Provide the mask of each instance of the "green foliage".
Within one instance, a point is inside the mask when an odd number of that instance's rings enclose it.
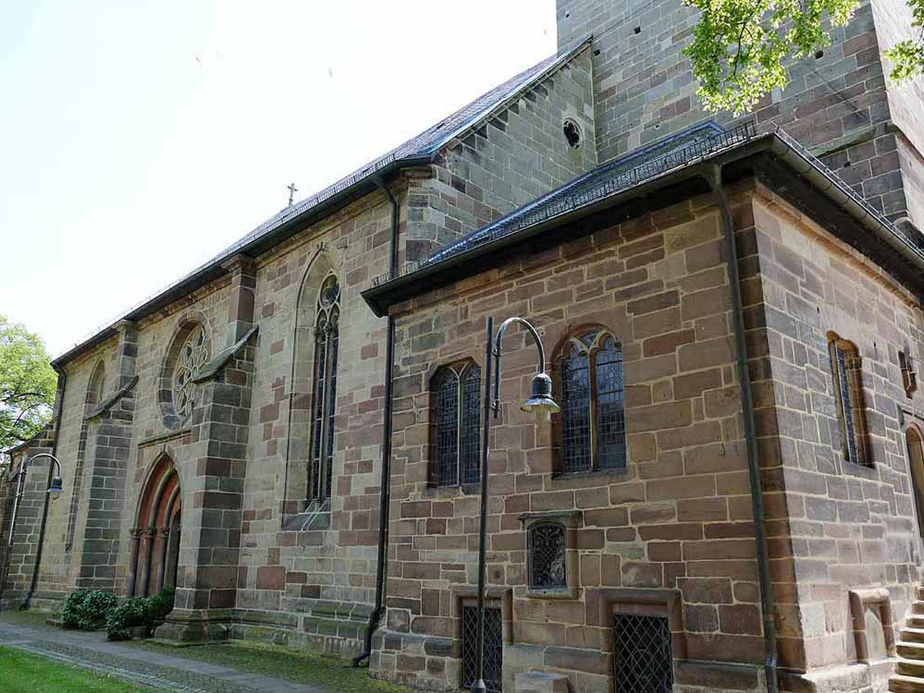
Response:
[[[706,108],[713,111],[730,110],[736,115],[750,111],[760,98],[775,88],[783,88],[789,83],[785,63],[793,58],[804,58],[830,45],[829,28],[847,24],[859,6],[859,0],[683,0],[689,5],[701,10],[702,14],[694,32],[693,40],[683,53],[690,59],[693,73],[700,83],[698,94]],[[903,41],[884,53],[894,64],[892,79],[902,81],[924,71],[924,33],[915,40]],[[924,0],[907,0],[914,14],[914,27],[924,27]]]
[[[149,632],[154,627],[155,623],[162,620],[173,608],[175,593],[174,588],[166,588],[153,597],[134,597],[126,599],[110,612],[106,620],[107,638],[111,640],[127,640],[132,638],[128,629],[139,626],[146,626]]]
[[[55,396],[56,374],[49,364],[49,359],[41,339],[21,325],[10,323],[5,316],[0,315],[0,452],[34,437],[49,421]]]
[[[106,621],[107,636],[108,640],[129,640],[131,636],[128,629],[139,626],[149,626],[153,623],[152,598],[138,596],[130,598],[124,601],[111,611]]]
[[[173,610],[175,598],[175,589],[171,587],[165,588],[151,599],[152,616],[155,621],[164,619],[167,614]]]
[[[84,630],[97,630],[105,624],[109,614],[114,608],[118,601],[114,594],[98,590],[76,590],[67,597],[62,613],[62,621],[65,628]]]
[[[912,12],[912,28],[916,30],[916,38],[903,40],[884,52],[884,56],[893,64],[890,76],[896,83],[901,83],[911,79],[917,75],[924,75],[924,0],[906,0]]]

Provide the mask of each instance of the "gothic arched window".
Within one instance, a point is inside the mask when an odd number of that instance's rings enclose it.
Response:
[[[431,460],[431,480],[434,485],[443,487],[474,484],[480,482],[480,419],[481,397],[481,369],[470,360],[461,363],[442,367],[436,372],[431,382],[432,401]]]
[[[200,324],[189,331],[177,355],[173,376],[173,392],[175,413],[181,419],[185,419],[191,412],[195,403],[195,386],[194,381],[202,367],[209,361],[209,351],[205,331]]]
[[[860,464],[868,464],[867,429],[862,384],[862,362],[857,347],[851,342],[842,339],[834,333],[829,333],[829,348],[834,391],[841,434],[842,451],[846,460]]]
[[[569,473],[624,469],[627,463],[625,433],[625,416],[621,345],[611,333],[603,329],[594,329],[568,339],[559,360],[561,398],[560,431],[561,459],[559,472]]]
[[[318,294],[315,332],[311,437],[311,466],[309,482],[309,500],[325,500],[331,496],[332,465],[334,444],[334,430],[339,329],[340,299],[340,288],[338,280],[333,274],[324,279]]]

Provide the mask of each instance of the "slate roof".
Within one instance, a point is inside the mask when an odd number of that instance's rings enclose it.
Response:
[[[728,132],[713,121],[705,121],[599,166],[476,231],[430,256],[423,264],[438,262],[463,252],[483,243],[550,218],[636,184],[653,174],[661,173],[676,166],[689,165],[692,153],[710,151],[753,134],[749,126],[740,131]]]
[[[537,83],[556,71],[584,49],[592,38],[588,36],[492,89],[433,126],[323,190],[282,210],[202,265],[128,311],[54,360],[52,364],[58,367],[83,351],[115,334],[115,327],[121,320],[137,320],[217,277],[223,272],[221,265],[239,253],[258,252],[284,239],[284,233],[294,233],[293,225],[323,211],[328,203],[335,204],[342,198],[373,184],[376,179],[395,169],[429,162],[448,143],[488,119]]]
[[[924,250],[893,226],[891,222],[804,147],[779,128],[772,132],[759,134],[750,120],[727,131],[712,122],[705,122],[615,160],[603,164],[438,251],[425,260],[407,266],[398,272],[378,277],[362,294],[376,315],[385,315],[389,306],[445,285],[491,266],[493,257],[503,257],[503,252],[515,246],[524,248],[541,234],[555,234],[560,225],[637,195],[650,194],[660,186],[680,181],[683,176],[697,176],[697,166],[708,161],[728,161],[766,154],[787,165],[791,183],[785,182],[778,188],[796,188],[796,180],[803,180],[844,211],[863,230],[857,233],[829,217],[825,220],[832,231],[875,261],[915,291],[924,297]]]

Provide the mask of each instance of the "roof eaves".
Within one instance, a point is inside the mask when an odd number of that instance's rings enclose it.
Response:
[[[874,234],[881,243],[924,277],[924,252],[893,227],[890,222],[832,173],[803,147],[783,132],[777,131],[754,136],[700,158],[681,168],[674,168],[628,188],[597,199],[490,240],[424,265],[414,271],[377,283],[361,294],[377,316],[385,315],[391,306],[479,271],[484,271],[480,264],[502,256],[501,251],[523,243],[544,233],[635,198],[647,196],[658,190],[702,175],[701,166],[713,163],[727,164],[769,151]],[[924,280],[917,292],[924,296]]]

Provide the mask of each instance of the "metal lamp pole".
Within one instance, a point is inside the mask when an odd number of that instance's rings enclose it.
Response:
[[[488,466],[490,415],[492,409],[495,419],[499,413],[501,350],[501,341],[508,327],[516,322],[527,329],[538,349],[538,367],[532,381],[531,394],[528,400],[521,405],[521,410],[534,412],[538,419],[547,414],[559,412],[560,408],[553,398],[551,378],[545,373],[545,353],[539,334],[532,324],[520,317],[511,317],[502,322],[495,337],[493,333],[493,317],[489,316],[487,322],[484,411],[483,416],[479,550],[478,563],[477,624],[476,652],[477,662],[475,682],[471,689],[472,693],[486,693],[487,689],[483,679],[484,665],[484,605],[486,574],[486,547],[487,533],[486,529],[488,486]],[[493,398],[492,393],[492,369],[493,373]]]
[[[10,519],[9,528],[3,566],[0,572],[0,608],[2,608],[2,593],[4,588],[13,542],[16,518],[20,503],[24,494],[26,475],[32,463],[37,459],[45,457],[50,458],[58,472],[53,476],[46,492],[56,494],[62,491],[63,484],[61,476],[61,464],[55,456],[49,453],[40,453],[31,457],[26,458],[16,473],[17,479],[17,487]]]

